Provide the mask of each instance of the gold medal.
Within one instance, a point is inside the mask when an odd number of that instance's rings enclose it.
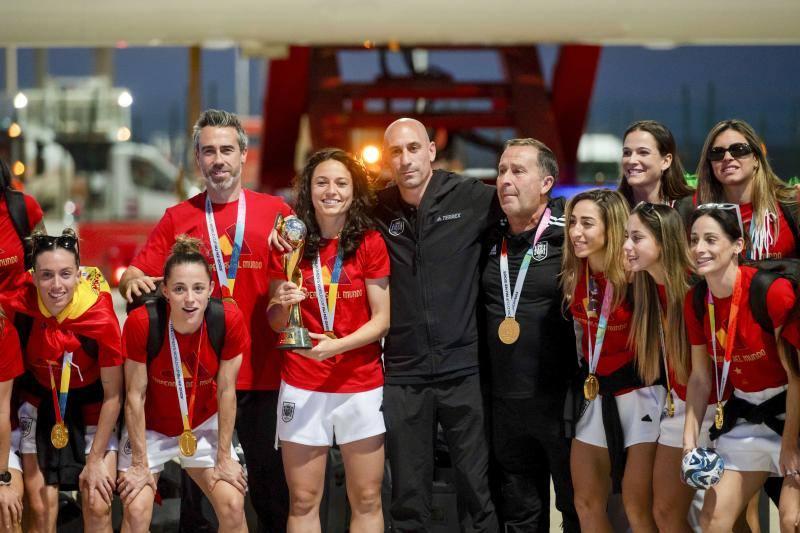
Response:
[[[63,422],[57,422],[53,427],[51,431],[51,441],[54,447],[58,449],[64,448],[67,444],[69,439],[68,430]]]
[[[332,339],[338,339],[333,331],[325,331],[323,334],[329,338]]]
[[[196,451],[197,447],[197,440],[194,434],[190,429],[185,429],[181,434],[178,439],[180,452],[184,457],[190,457],[194,455]]]
[[[507,317],[499,324],[498,333],[499,339],[505,344],[513,344],[518,340],[520,333],[520,326],[514,317]]]
[[[584,382],[584,396],[587,400],[592,401],[596,399],[599,393],[599,382],[597,378],[594,374],[589,374]]]
[[[673,398],[671,390],[667,393],[666,404],[666,413],[667,417],[673,417],[675,413],[675,407]]]
[[[715,413],[714,421],[716,429],[721,430],[723,426],[724,420],[724,414],[723,407],[721,402],[717,402]]]

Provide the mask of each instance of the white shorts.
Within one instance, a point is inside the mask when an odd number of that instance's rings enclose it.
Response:
[[[19,453],[19,447],[21,435],[20,429],[19,428],[12,430],[8,462],[8,468],[22,472],[21,460]]]
[[[674,416],[670,417],[666,416],[666,413],[662,413],[660,428],[660,435],[658,439],[658,444],[665,446],[683,449],[683,439],[686,410],[686,402],[680,399],[673,389],[673,397],[675,410]],[[714,422],[716,404],[712,404],[707,406],[701,425],[697,441],[698,447],[707,447],[711,446],[711,441],[709,435],[709,430]]]
[[[636,444],[651,442],[655,443],[659,436],[659,425],[666,392],[663,386],[656,385],[637,389],[615,397],[624,434],[624,443],[626,448]],[[588,406],[578,422],[576,428],[576,439],[587,444],[607,448],[607,444],[604,426],[602,418],[602,397],[598,396],[595,400],[588,402]]]
[[[723,457],[725,464],[725,469],[737,471],[764,471],[776,476],[780,475],[779,462],[781,443],[781,436],[764,424],[753,424],[740,419],[731,431],[720,436],[716,443],[716,450]],[[735,390],[733,394],[737,397],[757,405],[786,390],[786,385],[752,393]],[[785,414],[778,416],[779,419],[785,419]]]
[[[340,445],[385,433],[384,419],[381,410],[383,398],[383,386],[368,391],[352,393],[332,393],[304,390],[282,382],[278,400],[276,448],[279,440],[313,446],[333,446],[334,440]]]
[[[168,436],[152,430],[146,430],[146,448],[149,468],[151,472],[156,473],[163,471],[165,463],[177,458],[183,468],[213,468],[216,464],[218,437],[218,415],[215,413],[200,425],[192,429],[197,439],[197,449],[194,455],[190,457],[183,456],[180,452],[177,436]],[[122,446],[118,458],[118,470],[125,471],[130,467],[132,459],[132,450],[128,435],[127,427],[124,426],[121,439]],[[238,462],[238,458],[231,444],[230,454],[232,458]]]
[[[25,454],[37,454],[37,449],[36,438],[38,409],[28,402],[23,402],[18,410],[19,424],[21,435],[19,446],[20,453]],[[85,429],[85,454],[89,455],[97,429],[97,425],[87,425]],[[117,451],[119,442],[116,431],[113,431],[109,439],[106,451]]]

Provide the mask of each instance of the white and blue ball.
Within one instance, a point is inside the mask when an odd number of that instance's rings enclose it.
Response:
[[[681,467],[681,473],[683,481],[689,486],[694,488],[703,490],[711,488],[719,482],[724,472],[724,460],[713,448],[695,448],[683,456]]]

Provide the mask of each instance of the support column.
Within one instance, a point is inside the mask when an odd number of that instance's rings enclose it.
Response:
[[[187,145],[185,165],[185,173],[188,177],[194,175],[194,145],[192,139],[193,126],[201,112],[202,90],[201,80],[202,62],[201,53],[202,51],[200,46],[191,46],[188,51],[188,55],[189,71],[186,101],[186,133]]]

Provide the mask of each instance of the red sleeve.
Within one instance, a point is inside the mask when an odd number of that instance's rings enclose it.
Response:
[[[146,349],[149,326],[147,312],[146,308],[142,306],[132,311],[128,316],[123,328],[122,339],[122,349],[123,357],[141,363],[147,363],[147,351]]]
[[[767,310],[773,325],[777,328],[783,325],[789,312],[794,305],[795,300],[794,291],[790,282],[786,279],[782,278],[778,278],[773,282],[768,291],[766,296]]]
[[[0,382],[11,380],[20,375],[24,372],[23,360],[17,332],[10,319],[4,318],[0,318]]]
[[[144,246],[132,260],[131,265],[142,270],[147,276],[159,276],[163,274],[164,265],[174,243],[175,239],[174,225],[172,219],[172,210],[169,209],[151,232]]]
[[[693,303],[695,289],[691,288],[686,295],[684,305],[684,314],[688,338],[690,345],[701,345],[705,346],[707,341],[704,330],[703,323],[699,321],[696,315]]]
[[[375,231],[370,231],[365,236],[363,249],[364,253],[362,257],[362,266],[365,279],[378,279],[390,276],[390,262],[386,245],[381,235]]]
[[[247,351],[250,346],[250,337],[245,324],[244,318],[237,305],[231,302],[224,302],[225,326],[225,340],[221,358],[224,360],[229,360]]]
[[[31,195],[23,194],[24,199],[31,232],[36,225],[40,223],[43,217],[43,213],[42,209],[36,200]]]
[[[285,275],[283,267],[283,254],[271,248],[269,256],[268,273],[270,280],[277,279],[285,279]]]

